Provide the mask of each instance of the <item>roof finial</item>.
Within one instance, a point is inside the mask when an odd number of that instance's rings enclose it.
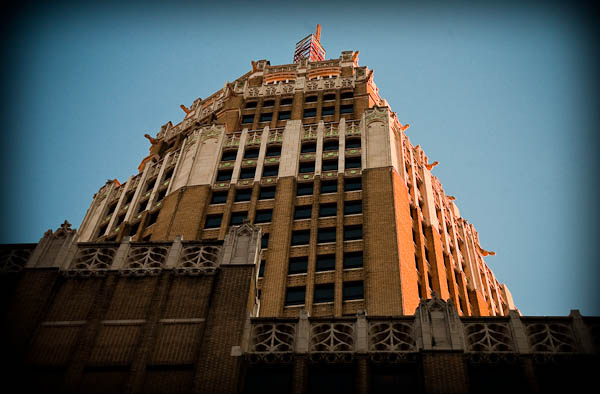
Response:
[[[316,40],[320,42],[321,30],[321,25],[319,24],[317,24],[316,29],[316,34],[315,32]]]

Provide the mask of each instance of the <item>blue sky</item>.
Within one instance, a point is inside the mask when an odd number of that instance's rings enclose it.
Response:
[[[143,133],[154,134],[169,120],[177,124],[184,116],[179,104],[189,105],[198,97],[206,97],[251,69],[250,60],[267,59],[273,64],[291,63],[294,43],[322,24],[322,42],[329,58],[337,58],[343,50],[360,50],[360,64],[374,69],[378,87],[402,122],[412,124],[407,133],[413,145],[420,144],[432,160],[441,162],[433,171],[449,194],[454,196],[463,216],[477,227],[483,247],[498,254],[485,259],[501,282],[507,283],[522,313],[530,315],[567,315],[570,309],[580,309],[584,315],[600,314],[597,285],[600,275],[594,246],[599,240],[598,224],[599,212],[595,199],[599,181],[595,168],[598,162],[596,70],[599,62],[590,24],[582,17],[586,12],[551,3],[544,5],[489,5],[472,8],[462,4],[374,3],[366,7],[364,2],[323,3],[310,1],[270,10],[268,3],[229,2],[216,5],[186,2],[166,8],[155,3],[136,3],[131,6],[57,3],[51,7],[33,3],[5,16],[3,49],[3,162],[2,224],[1,243],[36,242],[48,228],[57,228],[66,218],[78,228],[94,194],[108,178],[128,179],[149,149]]]

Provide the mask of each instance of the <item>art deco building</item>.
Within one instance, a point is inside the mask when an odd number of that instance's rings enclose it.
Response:
[[[142,161],[138,173],[124,182],[109,182],[96,194],[79,231],[79,241],[119,242],[130,235],[134,241],[168,241],[181,234],[184,240],[223,240],[229,227],[247,221],[260,226],[263,232],[259,287],[260,316],[297,316],[302,308],[312,316],[345,316],[364,310],[370,315],[413,314],[421,298],[429,298],[434,291],[443,299],[451,299],[462,315],[503,315],[515,307],[506,285],[499,283],[483,258],[491,253],[482,249],[475,227],[462,217],[453,196],[446,195],[425,152],[410,142],[405,126],[375,86],[373,70],[358,64],[358,52],[344,51],[339,58],[325,61],[309,61],[311,57],[324,57],[317,34],[307,36],[296,45],[297,63],[272,66],[268,60],[253,61],[251,70],[206,98],[195,100],[189,108],[181,105],[186,117],[179,124],[166,123],[151,141],[150,155]]]
[[[95,393],[361,393],[397,392],[434,394],[582,391],[594,383],[600,345],[600,317],[582,317],[577,310],[564,317],[521,317],[505,285],[499,284],[483,259],[491,253],[481,247],[475,228],[461,216],[454,198],[445,194],[423,149],[410,143],[404,124],[379,94],[370,69],[358,65],[358,52],[346,51],[337,59],[325,60],[318,31],[297,43],[294,64],[273,66],[264,59],[253,63],[250,71],[207,98],[194,101],[179,124],[166,123],[151,140],[150,154],[141,161],[139,172],[122,183],[112,179],[100,188],[77,231],[67,221],[56,231],[48,230],[37,244],[0,245],[0,369],[4,385],[26,392]]]

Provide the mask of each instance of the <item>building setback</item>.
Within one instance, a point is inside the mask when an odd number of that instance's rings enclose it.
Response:
[[[425,152],[406,137],[407,128],[379,95],[371,70],[358,64],[358,52],[344,51],[338,59],[310,61],[324,57],[319,30],[298,42],[294,64],[272,66],[268,60],[253,61],[251,70],[207,98],[194,101],[179,124],[166,123],[150,141],[150,154],[141,160],[138,173],[122,183],[110,179],[96,194],[78,230],[66,222],[56,231],[49,230],[37,244],[2,246],[0,258],[4,351],[2,371],[24,387],[60,392],[304,393],[335,392],[377,393],[401,388],[404,392],[442,393],[527,391],[532,393],[586,386],[597,363],[599,318],[583,317],[575,310],[567,317],[521,317],[505,284],[499,283],[483,258],[495,254],[481,247],[476,229],[462,217],[453,197],[446,195]]]

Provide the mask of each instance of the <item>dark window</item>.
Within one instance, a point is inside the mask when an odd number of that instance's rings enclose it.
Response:
[[[340,96],[341,99],[344,99],[353,98],[353,92],[342,92]]]
[[[335,181],[323,181],[321,184],[321,192],[322,194],[329,193],[333,193],[337,192],[337,182]]]
[[[301,305],[305,303],[305,294],[306,292],[305,287],[291,287],[287,289],[286,296],[285,305]]]
[[[322,170],[325,171],[337,170],[338,168],[338,160],[336,159],[334,160],[324,160],[322,163]]]
[[[250,124],[254,122],[254,114],[249,114],[247,115],[243,115],[242,118],[242,124]]]
[[[314,296],[314,303],[333,302],[334,300],[334,284],[323,284],[321,285],[315,285]]]
[[[310,238],[310,230],[296,230],[298,231],[293,231],[292,234],[291,245],[304,245],[309,244]]]
[[[358,268],[363,266],[363,252],[361,251],[357,251],[353,252],[348,252],[344,253],[344,268]]]
[[[268,233],[263,235],[261,239],[261,249],[267,249],[268,247],[269,235]]]
[[[340,108],[340,114],[351,114],[354,112],[352,104],[348,105],[341,105]]]
[[[117,202],[116,202],[112,204],[111,204],[106,215],[106,216],[110,215],[115,211],[117,204]]]
[[[297,186],[296,196],[308,195],[312,195],[313,193],[313,183],[298,183]]]
[[[304,144],[303,142],[301,149],[301,153],[309,153],[316,152],[316,143],[314,142],[305,142]]]
[[[106,231],[107,227],[109,223],[104,223],[99,229],[98,233],[98,237],[99,237],[103,236]]]
[[[316,116],[316,109],[314,108],[310,108],[312,109],[305,109],[304,114],[304,116],[305,118],[314,117]]]
[[[160,201],[165,197],[167,192],[167,188],[166,187],[161,191],[159,192],[157,196],[156,201]]]
[[[164,179],[162,180],[168,180],[172,177],[174,172],[174,168],[172,168],[164,175]]]
[[[262,113],[260,116],[260,122],[270,122],[272,120],[273,116],[273,114],[271,113]]]
[[[361,281],[356,282],[343,282],[343,300],[346,301],[346,300],[363,299],[364,297],[363,282]]]
[[[362,201],[358,200],[360,201],[346,201],[344,204],[344,215],[346,215],[357,214],[362,213]]]
[[[328,140],[324,142],[323,147],[323,151],[335,151],[339,150],[339,141],[337,140]]]
[[[302,206],[297,206],[295,209],[294,215],[294,219],[306,219],[311,218],[312,210],[312,206],[310,205],[306,205]]]
[[[318,97],[316,96],[309,96],[305,98],[305,102],[308,103],[316,102],[318,101]]]
[[[224,151],[221,158],[222,161],[231,161],[236,159],[237,155],[237,151],[235,150],[226,150],[228,151]]]
[[[287,120],[291,119],[291,111],[280,111],[278,115],[278,119],[281,120]]]
[[[345,160],[345,167],[346,169],[357,168],[361,168],[362,163],[361,162],[361,158],[360,156],[358,157],[346,157]]]
[[[323,97],[323,101],[331,101],[336,99],[336,95],[334,94],[325,94]]]
[[[247,212],[234,212],[231,214],[230,225],[239,225],[243,223],[247,218]]]
[[[257,102],[255,101],[250,101],[252,102],[248,102],[245,104],[245,108],[256,108],[257,106]]]
[[[132,200],[134,195],[134,192],[132,191],[127,194],[125,199],[124,206],[129,204]]]
[[[240,179],[249,179],[254,178],[256,168],[254,167],[249,167],[245,168],[242,168],[240,172]]]
[[[299,169],[299,173],[310,173],[315,171],[315,163],[313,162],[300,162]]]
[[[319,216],[321,217],[336,216],[337,212],[337,205],[338,204],[335,203],[331,204],[321,204],[319,208]]]
[[[227,199],[228,192],[224,191],[221,191],[217,192],[213,192],[210,204],[218,204],[225,203]]]
[[[279,145],[273,145],[275,146],[270,146],[267,148],[266,155],[268,157],[280,156],[281,154],[281,146]]]
[[[266,223],[271,222],[272,218],[272,210],[261,210],[256,212],[255,223]]]
[[[289,97],[290,98],[281,98],[280,103],[281,106],[287,105],[291,105],[293,102],[293,98]]]
[[[352,138],[347,138],[345,144],[347,149],[348,148],[360,148],[361,146],[361,139],[356,137]]]
[[[263,168],[263,172],[262,176],[264,177],[273,176],[277,176],[278,174],[278,168],[280,168],[276,165],[274,166],[266,166]]]
[[[425,257],[427,261],[427,262],[431,263],[432,262],[430,258],[429,251],[427,247],[424,248],[425,252]]]
[[[246,189],[239,189],[236,191],[235,202],[250,201],[251,199],[252,189],[248,188],[244,188]]]
[[[221,224],[222,220],[222,215],[218,214],[220,215],[208,215],[206,216],[206,220],[204,228],[219,228]]]
[[[261,260],[260,263],[259,267],[258,276],[260,278],[264,277],[264,274],[266,262],[265,260]]]
[[[245,159],[258,158],[259,154],[259,149],[257,148],[248,148],[250,149],[246,149],[244,153],[244,157]]]
[[[335,255],[333,254],[329,254],[325,255],[317,255],[316,266],[316,270],[317,272],[322,271],[326,271],[335,270]]]
[[[323,107],[322,112],[322,116],[326,116],[335,115],[335,107]]]
[[[231,180],[232,174],[232,170],[219,170],[217,174],[217,176],[216,180],[219,181],[227,181]]]
[[[335,242],[336,240],[336,229],[334,228],[319,228],[318,231],[318,242],[320,243]]]
[[[289,263],[289,267],[288,274],[297,274],[306,273],[307,271],[308,263],[308,259],[307,255],[302,257],[296,257],[290,258]]]
[[[274,100],[265,100],[263,103],[263,107],[270,107],[274,106]]]
[[[154,179],[149,180],[146,185],[145,192],[150,192],[153,188],[156,181],[156,178],[152,178]]]
[[[273,199],[275,196],[276,188],[274,187],[261,187],[259,197],[259,199]]]
[[[350,226],[344,227],[344,240],[348,241],[349,240],[353,240],[362,239],[362,225],[358,225],[356,226]]]
[[[360,178],[346,178],[344,182],[344,190],[347,191],[361,190],[362,188],[362,179]]]
[[[432,278],[429,272],[428,274],[428,287],[430,291],[433,289],[433,283]]]

